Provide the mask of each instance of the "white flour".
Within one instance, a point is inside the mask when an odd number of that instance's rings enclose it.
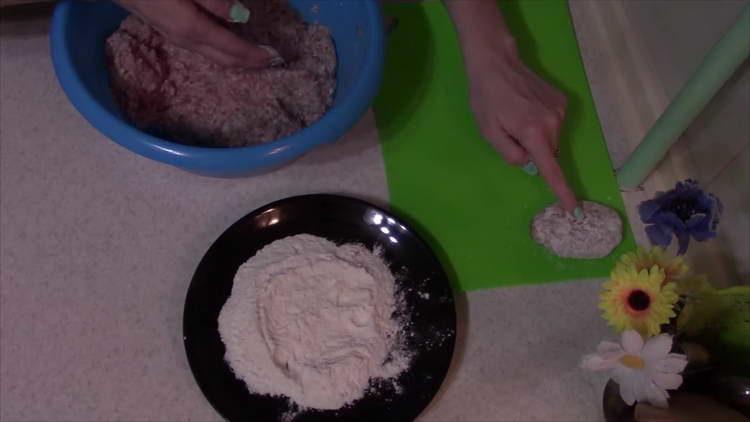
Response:
[[[239,268],[235,278],[231,295],[219,315],[219,331],[226,348],[225,358],[238,378],[245,382],[249,390],[256,393],[287,396],[302,407],[322,409],[338,409],[364,396],[371,379],[386,379],[395,377],[409,366],[409,357],[399,346],[401,337],[400,326],[393,316],[397,306],[394,277],[382,259],[362,246],[351,244],[339,246],[325,239],[309,235],[297,235],[274,242],[263,249]]]

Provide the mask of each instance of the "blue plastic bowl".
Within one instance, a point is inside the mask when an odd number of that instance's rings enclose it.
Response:
[[[377,0],[336,1],[328,0],[289,0],[307,21],[317,21],[331,28],[338,58],[337,85],[333,106],[318,122],[292,135],[261,145],[237,148],[213,148],[188,146],[151,135],[136,128],[124,118],[114,100],[109,88],[104,51],[105,40],[127,15],[123,9],[108,1],[90,1],[62,0],[56,7],[52,22],[50,39],[53,64],[59,82],[74,106],[95,128],[114,141],[137,154],[190,171],[206,175],[221,177],[240,176],[269,170],[289,162],[318,146],[339,139],[357,122],[370,105],[378,90],[382,74],[384,55],[384,34],[380,7]]]

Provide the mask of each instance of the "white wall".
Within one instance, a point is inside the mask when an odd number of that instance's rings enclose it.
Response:
[[[683,136],[675,153],[683,154],[689,165],[690,174],[723,200],[725,207],[725,214],[720,226],[721,262],[702,259],[699,247],[692,255],[699,266],[724,265],[728,267],[728,273],[737,279],[728,281],[750,283],[750,63],[746,62],[725,86]],[[743,0],[690,1],[685,0],[659,1],[623,1],[632,31],[639,32],[653,71],[669,98],[673,98],[713,45],[734,22],[741,11],[750,2]]]
[[[734,22],[749,0],[569,0],[570,7],[600,119],[615,166],[620,166],[699,64],[704,56]],[[750,284],[750,65],[746,62],[684,134],[659,167],[643,185],[643,190],[623,193],[639,244],[647,243],[636,210],[639,202],[687,177],[698,179],[706,189],[720,197],[726,208],[720,227],[718,240],[692,245],[688,257],[695,269],[709,274],[716,284]]]

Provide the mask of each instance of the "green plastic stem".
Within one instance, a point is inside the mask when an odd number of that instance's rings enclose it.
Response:
[[[735,24],[711,50],[705,57],[700,66],[648,132],[640,144],[617,172],[618,185],[623,189],[632,189],[638,187],[655,168],[679,137],[750,54],[750,4],[743,11]]]

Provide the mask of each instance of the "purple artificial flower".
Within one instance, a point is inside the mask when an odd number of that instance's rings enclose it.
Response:
[[[679,247],[678,255],[683,255],[687,250],[691,236],[697,241],[702,241],[716,237],[716,232],[723,206],[719,199],[713,195],[703,191],[695,180],[688,179],[677,183],[674,189],[664,192],[658,192],[653,199],[642,202],[639,206],[640,219],[647,225],[645,230],[652,244],[664,247],[670,246],[673,234],[677,238]]]

